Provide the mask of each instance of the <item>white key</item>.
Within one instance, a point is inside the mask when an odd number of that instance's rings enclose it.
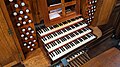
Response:
[[[42,35],[40,36],[43,36],[47,34],[58,30],[63,28],[74,24],[75,23],[79,22],[83,20],[83,18],[81,18],[77,20],[72,22],[59,27],[53,29],[45,32],[40,34]]]
[[[79,29],[87,26],[87,24],[84,24],[80,26],[68,31],[55,37],[42,42],[46,43],[44,44],[46,44],[52,41],[57,39],[70,33]]]
[[[74,36],[74,37],[67,40],[53,47],[49,49],[47,49],[49,53],[50,52],[56,49],[57,48],[58,48],[64,45],[64,44],[68,44],[67,43],[72,41],[86,34],[91,32],[91,30],[87,30],[89,31],[86,31],[78,35]]]
[[[94,39],[96,37],[94,36],[90,37],[89,39],[87,39],[76,45],[71,48],[70,48],[63,52],[59,54],[54,57],[51,57],[51,58],[53,61],[59,58],[68,53],[77,48],[90,41]]]

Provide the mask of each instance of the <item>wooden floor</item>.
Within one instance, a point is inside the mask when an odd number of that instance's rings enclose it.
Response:
[[[81,67],[120,67],[120,51],[118,49],[114,48],[111,48],[113,49],[108,49],[110,50],[106,51],[103,53],[92,59]]]
[[[119,50],[115,48],[112,48],[108,50],[103,53],[92,59],[82,66],[83,67],[120,67],[120,51]],[[31,59],[29,59],[23,62],[25,66],[26,67],[48,67],[48,62],[45,63],[45,61],[41,61],[41,57],[40,59],[39,55]]]

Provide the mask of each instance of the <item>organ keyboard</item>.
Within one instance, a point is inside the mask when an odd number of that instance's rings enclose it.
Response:
[[[49,34],[58,30],[66,27],[74,24],[83,20],[84,19],[80,16],[75,18],[74,18],[66,21],[58,24],[56,25],[51,26],[40,30],[38,30],[39,35],[42,36],[46,36],[44,35]],[[40,29],[40,28],[39,27],[39,29]]]
[[[55,61],[61,58],[67,54],[68,54],[78,48],[87,43],[96,38],[96,37],[93,33],[92,35],[92,31],[88,26],[88,25],[84,20],[82,17],[83,16],[79,16],[77,17],[76,17],[66,21],[60,23],[49,27],[46,27],[42,29],[39,27],[37,28],[37,32],[39,36],[40,36],[43,43],[44,43],[44,47],[47,52],[47,53],[49,57],[52,61]],[[69,58],[68,61],[70,61]]]
[[[90,35],[85,35],[87,36],[83,36],[83,37],[76,40],[72,42],[61,47],[56,49],[53,51],[49,53],[49,55],[53,61],[54,61],[59,58],[68,53],[77,48],[90,41],[94,39],[96,37],[93,35],[88,36]]]

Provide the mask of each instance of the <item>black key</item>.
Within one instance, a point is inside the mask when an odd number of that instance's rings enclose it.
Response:
[[[60,29],[59,33],[62,34],[61,30]]]
[[[51,39],[49,38],[51,37],[47,36],[48,39]]]
[[[54,43],[53,41],[53,45],[56,46],[57,44],[56,40]]]
[[[49,44],[45,46],[49,48],[48,49],[50,48]]]
[[[69,50],[69,45],[68,44],[66,45]]]
[[[61,43],[60,38],[59,41],[58,39],[59,43]]]
[[[80,25],[84,25],[80,22],[79,23]]]
[[[47,28],[43,28],[47,31],[49,31],[49,29]]]
[[[50,48],[46,45],[44,46],[47,47],[48,50]]]
[[[61,53],[60,49],[59,48],[58,52]]]
[[[65,40],[69,40],[66,38],[65,36]]]
[[[74,42],[77,46],[77,42],[75,41]]]
[[[80,42],[84,41],[80,38],[80,40],[79,38]]]
[[[55,36],[57,36],[56,32],[52,34]]]
[[[45,33],[46,31],[46,29],[42,29],[44,30]]]
[[[80,40],[78,39],[77,40],[80,44]]]
[[[67,31],[71,30],[68,28],[67,28],[66,27]]]
[[[72,33],[69,35],[72,37],[76,36]]]
[[[38,31],[41,35],[42,32],[39,30]]]
[[[64,51],[65,51],[65,48],[62,47]]]
[[[57,50],[58,54],[60,54],[60,50],[59,49]]]
[[[53,58],[53,53],[51,53],[50,54]]]
[[[48,27],[47,30],[49,31]]]
[[[82,18],[82,16],[79,16],[79,18]]]
[[[74,46],[70,43],[70,44],[72,47]]]
[[[70,38],[67,34],[66,37],[67,39],[71,39]]]
[[[64,51],[62,47],[61,49],[63,51]]]
[[[72,42],[71,44],[74,46],[76,45]]]
[[[80,25],[76,24],[73,26],[77,27]]]
[[[55,28],[52,26],[49,27],[51,30]]]
[[[63,42],[64,42],[64,39],[63,38],[59,39]]]
[[[86,28],[87,30],[91,30],[87,27]]]
[[[51,35],[48,35],[50,39],[51,37],[52,39]]]
[[[55,52],[57,56],[58,54],[56,50],[55,49],[54,53]]]
[[[54,47],[54,44],[53,43],[49,44],[53,47]]]
[[[76,28],[72,25],[73,26],[69,26],[73,29]]]
[[[80,43],[77,39],[76,43],[79,44]]]
[[[80,34],[84,32],[82,30],[78,30],[78,31]]]
[[[85,39],[89,39],[86,37],[85,35]]]
[[[60,31],[61,35],[63,33],[61,29]]]
[[[77,32],[73,32],[77,35],[79,35],[79,33]]]
[[[90,33],[91,37],[92,36],[94,35]]]
[[[74,17],[72,20],[71,18],[71,21],[75,21]]]
[[[69,22],[65,21],[61,23],[66,24]]]
[[[61,43],[57,40],[56,40],[59,45]]]
[[[44,36],[45,42],[47,40]]]
[[[56,50],[56,53],[59,54],[58,50]]]
[[[69,48],[65,45],[64,47],[67,49]]]
[[[69,49],[68,45],[66,45],[67,49]]]
[[[64,33],[62,29],[61,31],[63,33]]]
[[[81,37],[85,40],[86,40],[85,36]]]
[[[65,51],[64,46],[60,48],[64,51],[63,52]]]
[[[91,36],[88,34],[87,35],[90,39]]]
[[[59,54],[58,50],[56,50],[57,54]]]
[[[57,32],[55,32],[55,35],[58,36]]]
[[[79,19],[79,17],[74,18],[77,19]]]
[[[70,44],[68,44],[69,48],[71,48]]]
[[[45,41],[45,40],[44,36],[42,39]]]
[[[57,45],[57,42],[55,41],[51,43],[55,46]]]
[[[52,39],[54,37],[52,33],[51,35]]]
[[[38,28],[41,33],[43,33],[43,31],[39,28]]]
[[[73,28],[69,27],[70,30]]]
[[[70,37],[73,37],[71,36],[73,35],[69,34]]]
[[[60,34],[59,30],[58,32],[57,32],[59,36]]]
[[[57,46],[56,45],[55,43],[57,42],[53,42],[53,44],[52,42],[53,46]]]
[[[55,56],[55,55],[52,51],[53,56]]]
[[[60,23],[58,24],[61,26],[64,24]]]
[[[85,28],[82,30],[87,31],[87,29]]]
[[[37,30],[41,33],[43,33],[43,31],[41,29]]]
[[[67,32],[66,29],[63,29],[63,32]]]
[[[68,20],[66,21],[70,23],[71,21],[72,20]]]
[[[65,38],[62,39],[65,41]]]
[[[60,27],[57,25],[53,25],[54,28]]]

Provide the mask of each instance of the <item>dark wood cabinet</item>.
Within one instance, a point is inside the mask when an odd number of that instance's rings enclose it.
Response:
[[[113,24],[112,25],[114,29],[113,35],[114,34],[116,39],[120,38],[120,0],[118,0],[115,6],[115,7],[112,12],[110,17],[109,22]]]

